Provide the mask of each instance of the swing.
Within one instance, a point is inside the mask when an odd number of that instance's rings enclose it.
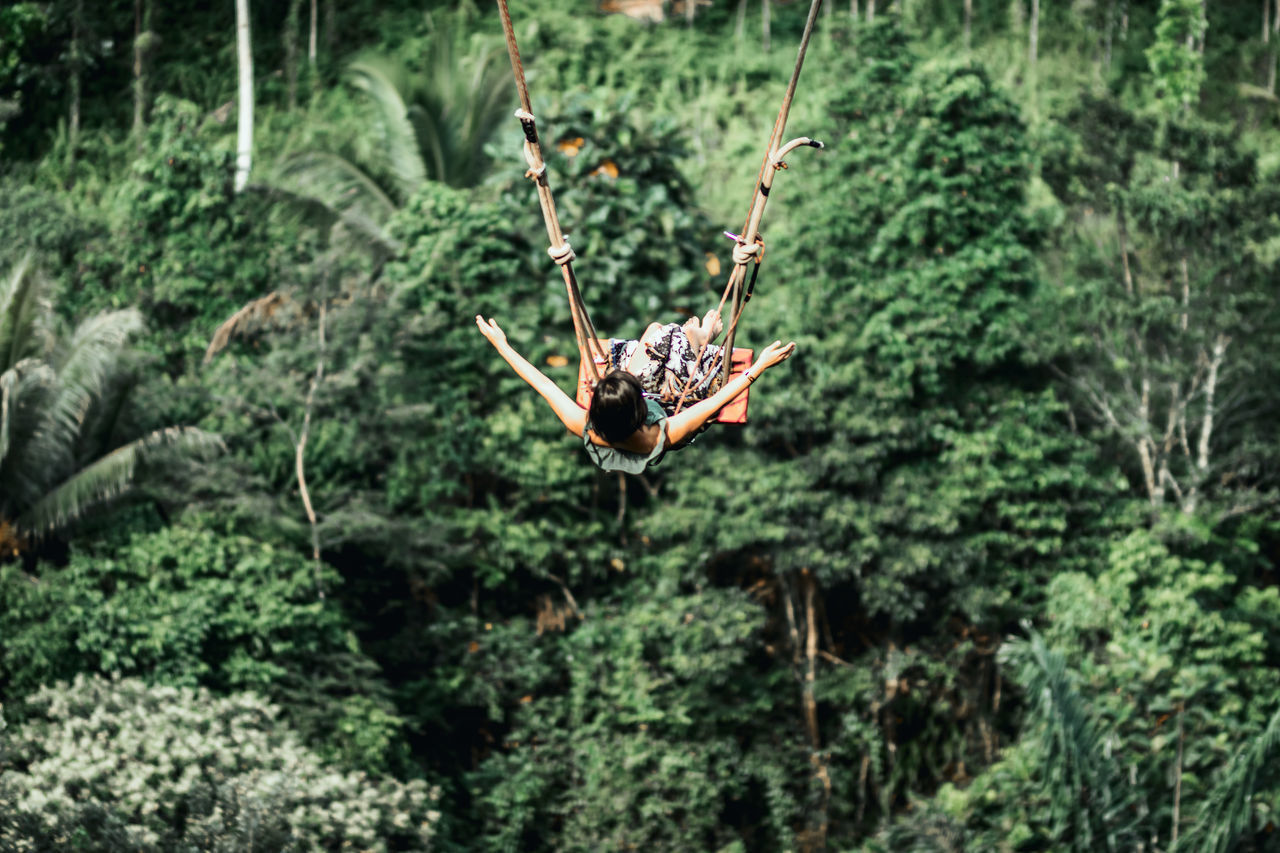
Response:
[[[783,134],[804,58],[822,0],[812,0],[799,46],[797,58],[762,162],[742,235],[724,233],[734,241],[733,266],[717,310],[722,316],[726,303],[732,308],[722,352],[731,354],[727,360],[721,356],[716,389],[752,365],[754,350],[734,347],[735,333],[745,304],[751,299],[763,254],[764,243],[758,230],[776,173],[788,167],[783,158],[800,146],[823,148],[823,143],[803,136],[782,143]],[[547,176],[525,77],[506,0],[497,0],[521,106],[515,112],[524,133],[523,153],[528,167],[524,175],[535,183],[550,246],[547,251],[560,269],[566,288],[579,354],[579,375],[575,400],[583,409],[589,407],[592,389],[609,363],[609,348],[600,341],[585,306],[572,264],[576,256],[561,230]],[[745,390],[720,410],[715,419],[720,423],[746,423],[749,391]],[[694,379],[690,378],[676,404],[675,413],[681,410]],[[748,264],[753,266],[750,282],[744,286]]]

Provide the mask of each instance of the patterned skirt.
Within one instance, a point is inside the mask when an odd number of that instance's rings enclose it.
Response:
[[[715,389],[715,381],[722,363],[723,346],[706,345],[701,354],[696,354],[681,325],[673,323],[664,326],[655,341],[645,344],[649,361],[645,368],[635,373],[647,395],[657,400],[668,414],[673,414],[683,394],[683,408],[709,397]],[[641,344],[638,340],[614,340],[611,345],[610,369],[627,369]]]

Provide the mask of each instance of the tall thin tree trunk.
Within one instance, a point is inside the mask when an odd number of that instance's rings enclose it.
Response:
[[[1177,714],[1178,728],[1178,737],[1175,774],[1175,785],[1170,844],[1175,847],[1178,839],[1179,831],[1181,799],[1181,781],[1183,765],[1184,740],[1185,734],[1183,717],[1184,713],[1184,702],[1179,702]]]
[[[253,114],[253,77],[248,0],[236,0],[237,48],[239,79],[238,96],[239,100],[237,150],[234,186],[236,192],[242,191],[247,184],[252,162]]]
[[[149,89],[151,64],[150,60],[156,46],[157,35],[153,30],[153,0],[135,0],[135,27],[134,84],[135,105],[132,132],[141,144],[141,136],[146,124],[149,99]]]
[[[133,78],[134,110],[131,134],[136,138],[140,136],[142,129],[143,98],[142,87],[142,0],[134,0],[134,19],[135,29],[133,67]]]
[[[816,579],[812,571],[802,568],[801,573],[807,626],[805,644],[805,670],[803,686],[803,703],[807,732],[811,749],[811,761],[815,777],[822,786],[823,792],[816,815],[815,842],[814,849],[820,850],[825,849],[828,821],[827,812],[832,785],[822,751],[815,696],[818,623],[815,606]]]
[[[287,86],[287,99],[288,109],[291,113],[296,109],[297,101],[297,88],[299,57],[298,30],[300,22],[301,6],[302,0],[290,0],[286,15],[283,43],[285,56],[285,67]]]
[[[1029,30],[1029,46],[1028,59],[1031,75],[1034,77],[1036,70],[1038,54],[1038,28],[1040,5],[1038,0],[1032,0]]]
[[[963,8],[964,12],[963,29],[963,48],[966,53],[970,52],[971,46],[972,4],[972,0],[964,0]]]
[[[1116,212],[1117,229],[1120,245],[1122,260],[1123,279],[1127,296],[1132,298],[1134,294],[1134,286],[1131,268],[1128,256],[1127,235],[1127,225],[1124,211],[1121,206]]]
[[[322,300],[320,304],[318,334],[317,366],[306,396],[304,406],[304,417],[295,449],[295,471],[301,497],[310,527],[313,553],[312,557],[317,596],[322,601],[325,597],[321,572],[321,557],[317,515],[312,504],[305,475],[305,451],[309,436],[315,393],[324,378],[325,354],[325,344],[326,302]]]
[[[867,14],[866,19],[868,23],[872,22],[875,18],[876,4],[876,0],[867,0]]]
[[[770,0],[762,0],[762,46],[764,51],[769,52],[771,45],[771,15]]]
[[[310,65],[314,66],[317,56],[318,10],[318,0],[310,0],[310,14],[308,48],[308,61]]]
[[[850,0],[850,17],[855,21],[857,21],[859,17],[859,9],[858,0]]]
[[[1269,94],[1275,95],[1277,71],[1277,50],[1276,39],[1271,38],[1272,33],[1275,33],[1280,25],[1280,0],[1275,0],[1275,17],[1270,17],[1270,0],[1263,0],[1263,42],[1268,45],[1266,57],[1266,89]]]
[[[747,0],[740,0],[738,8],[735,26],[735,36],[738,40],[742,39],[744,35],[747,6]]]
[[[72,11],[72,29],[69,56],[69,104],[67,148],[65,166],[65,179],[68,187],[74,182],[81,115],[82,78],[84,54],[83,21],[84,11],[83,0],[75,0]]]

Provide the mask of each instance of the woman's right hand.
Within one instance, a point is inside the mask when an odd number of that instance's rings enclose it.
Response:
[[[493,346],[498,347],[506,343],[506,337],[505,333],[492,318],[486,320],[480,315],[476,315],[475,320],[480,331]]]
[[[794,352],[796,345],[794,341],[784,345],[778,340],[769,345],[763,350],[755,363],[753,373],[769,368],[789,358]]]

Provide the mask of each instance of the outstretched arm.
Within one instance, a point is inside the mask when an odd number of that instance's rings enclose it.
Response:
[[[767,346],[754,364],[741,374],[731,380],[715,394],[669,418],[667,422],[668,442],[674,446],[695,433],[722,408],[738,396],[765,370],[789,358],[795,348],[794,341],[783,346],[779,340]]]
[[[478,328],[514,370],[544,398],[567,429],[575,435],[581,436],[586,425],[587,417],[586,412],[551,380],[521,355],[507,342],[506,335],[492,318],[486,321],[478,314],[475,319]]]

